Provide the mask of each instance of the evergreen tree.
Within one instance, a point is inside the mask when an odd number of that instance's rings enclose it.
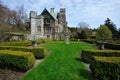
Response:
[[[115,24],[112,22],[111,21],[108,17],[106,21],[105,19],[105,25],[111,30],[112,34],[112,38],[118,38],[118,32]]]
[[[120,27],[118,30],[118,38],[120,38]]]

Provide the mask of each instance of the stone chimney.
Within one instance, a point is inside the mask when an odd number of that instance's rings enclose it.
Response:
[[[51,8],[50,11],[50,13],[54,13],[54,8]]]

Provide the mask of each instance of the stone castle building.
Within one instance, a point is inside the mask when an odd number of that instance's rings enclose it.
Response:
[[[40,38],[53,38],[57,39],[62,38],[66,35],[68,31],[66,17],[66,13],[65,8],[61,8],[59,12],[55,12],[53,7],[52,9],[51,7],[50,12],[46,9],[44,9],[40,15],[36,15],[38,14],[34,11],[31,11],[30,14],[30,19],[31,35],[34,35],[37,39]]]

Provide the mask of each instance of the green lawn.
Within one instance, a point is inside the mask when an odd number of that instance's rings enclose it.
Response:
[[[54,43],[47,43],[44,47],[51,52],[51,54],[45,58],[45,60],[40,64],[29,72],[29,73],[24,76],[22,80],[91,80],[91,76],[90,76],[88,71],[86,69],[84,64],[80,59],[80,53],[82,49],[94,49],[91,46],[91,45],[80,42],[71,42],[69,45],[64,43],[65,42],[56,42]]]

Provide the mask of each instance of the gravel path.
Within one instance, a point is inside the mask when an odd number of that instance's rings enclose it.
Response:
[[[35,67],[43,61],[45,59],[37,59],[33,67]]]
[[[90,64],[86,63],[84,63],[86,67],[87,71],[88,70],[91,74],[92,72],[90,68]]]

